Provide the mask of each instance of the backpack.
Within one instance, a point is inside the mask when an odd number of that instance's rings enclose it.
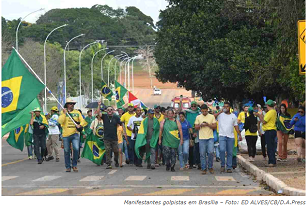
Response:
[[[250,133],[256,133],[258,130],[257,123],[251,122],[250,123],[249,129]]]

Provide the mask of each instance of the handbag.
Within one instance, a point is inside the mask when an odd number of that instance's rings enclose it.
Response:
[[[80,122],[75,121],[70,113],[68,111],[68,113],[71,117],[71,118],[76,124],[80,126],[78,129],[76,125],[76,128],[78,132],[82,132],[83,128],[83,126],[81,126],[80,123]]]

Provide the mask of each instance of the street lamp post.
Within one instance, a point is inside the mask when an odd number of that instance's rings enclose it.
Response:
[[[133,56],[132,62],[132,89],[134,93],[134,75],[133,74],[134,74],[133,70],[134,64],[133,66],[134,61],[137,57],[136,55],[134,58]]]
[[[109,61],[108,68],[108,88],[109,86],[109,81],[110,77],[109,79],[110,71],[110,65],[113,59],[117,58],[122,56],[124,54],[120,54],[115,56]]]
[[[128,88],[128,83],[126,83],[127,80],[128,82],[127,77],[127,67],[129,62],[131,58],[130,56],[127,61],[125,63],[124,67],[125,73],[125,88],[129,89]]]
[[[48,39],[49,36],[56,30],[63,27],[67,26],[69,24],[66,24],[62,25],[52,30],[47,36],[44,43],[44,76],[45,90],[44,88],[45,93],[43,94],[45,94],[44,99],[44,112],[47,112],[47,100],[46,85],[47,85],[46,82],[46,75],[47,69],[46,65],[47,67],[46,62],[46,43]]]
[[[93,55],[91,63],[91,76],[92,90],[92,99],[91,99],[93,103],[93,98],[94,94],[93,96],[94,90],[93,79],[93,75],[94,69],[93,64],[95,56],[101,51],[109,49],[110,48],[106,48],[98,50],[94,55]]]
[[[121,59],[126,57],[126,55],[125,55],[123,56],[122,56],[118,58],[117,59],[115,63],[115,77],[114,81],[116,81],[116,68],[117,62]]]
[[[84,34],[80,34],[80,35],[74,37],[70,40],[68,41],[64,49],[64,91],[65,95],[64,98],[64,103],[66,103],[67,92],[66,85],[66,50],[69,45],[70,42],[79,37],[84,36]]]
[[[125,58],[125,59],[120,62],[120,74],[119,72],[120,76],[120,83],[122,86],[122,81],[121,78],[123,77],[121,77],[122,63],[128,59],[130,58],[128,57]]]
[[[112,50],[112,51],[107,52],[103,57],[101,60],[101,77],[103,81],[103,61],[106,56],[111,53],[115,51],[116,50]]]
[[[81,57],[83,50],[87,48],[88,46],[98,43],[98,41],[96,41],[91,43],[90,43],[85,46],[84,47],[81,51],[79,55],[79,90],[80,88],[79,93],[79,100],[81,105],[80,106],[80,110],[82,106],[81,93]]]
[[[16,29],[16,49],[18,52],[18,31],[21,24],[24,19],[30,15],[39,11],[45,10],[42,8],[40,9],[30,13],[21,19]]]

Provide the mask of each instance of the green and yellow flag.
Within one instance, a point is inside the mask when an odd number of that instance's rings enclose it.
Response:
[[[139,159],[143,159],[142,158],[140,154],[142,154],[141,151],[144,150],[144,147],[147,143],[146,136],[147,138],[148,121],[148,117],[143,120],[142,121],[140,126],[135,144],[135,150],[136,154]],[[159,133],[160,126],[159,121],[155,118],[153,118],[153,133],[150,142],[150,146],[151,148],[155,148],[157,144]],[[146,159],[150,156],[150,152],[146,155]]]
[[[30,112],[35,108],[40,106],[39,102],[37,98],[35,98],[29,105],[19,112],[18,112],[14,118],[5,124],[2,125],[2,137],[6,134],[20,127],[29,123],[31,119],[31,115]]]
[[[162,142],[162,145],[165,146],[172,148],[176,148],[177,149],[179,145],[180,141],[178,127],[176,122],[172,121],[168,120],[170,119],[165,119],[164,125],[163,136],[164,138]]]
[[[116,99],[117,107],[120,107],[124,105],[125,103],[123,99],[123,98],[127,92],[128,90],[121,85],[121,84],[116,81],[115,82],[115,91]]]
[[[105,154],[105,149],[103,141],[100,141],[97,136],[93,135],[93,133],[89,133],[91,134],[88,134],[81,157],[86,158],[90,160],[94,163],[98,165],[101,165],[101,162],[103,158],[104,152]]]
[[[102,81],[102,85],[101,92],[102,96],[110,101],[111,101],[112,95],[113,95],[110,89],[104,81]]]
[[[29,126],[29,124],[22,126],[12,131],[7,139],[8,144],[15,148],[20,150],[23,151],[25,141],[25,131],[27,131]]]
[[[28,70],[22,62],[14,49],[2,69],[2,125],[7,123],[11,120],[20,112],[30,104],[44,88],[45,86],[36,79]]]

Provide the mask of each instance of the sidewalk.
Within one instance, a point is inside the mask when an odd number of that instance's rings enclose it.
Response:
[[[265,182],[270,187],[275,191],[283,195],[307,195],[305,190],[306,186],[305,180],[306,174],[305,163],[298,163],[296,159],[296,146],[293,138],[288,140],[288,155],[287,162],[281,162],[277,161],[276,167],[266,167],[267,161],[263,160],[263,156],[260,154],[256,155],[254,162],[247,162],[248,154],[242,154],[238,155],[238,163],[250,173],[256,176],[257,180],[261,180]]]

